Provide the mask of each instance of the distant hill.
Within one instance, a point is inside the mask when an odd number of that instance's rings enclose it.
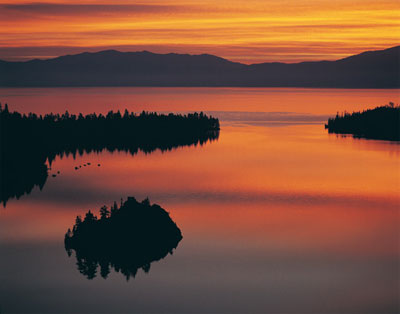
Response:
[[[386,50],[370,51],[335,61],[302,62],[293,64],[279,63],[264,63],[248,65],[234,62],[215,56],[206,54],[199,55],[179,54],[172,53],[166,54],[157,54],[145,51],[139,52],[122,52],[110,50],[93,53],[83,53],[75,55],[68,55],[46,60],[32,60],[24,62],[14,62],[0,61],[0,87],[25,86],[37,87],[44,86],[212,86],[299,87],[369,88],[400,88],[400,45]]]

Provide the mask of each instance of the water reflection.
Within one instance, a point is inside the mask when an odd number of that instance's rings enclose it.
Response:
[[[143,269],[145,273],[149,272],[151,263],[164,258],[174,250],[182,238],[181,231],[166,211],[156,204],[150,205],[148,198],[138,203],[134,197],[128,197],[127,201],[121,204],[119,208],[116,203],[109,209],[104,205],[100,210],[100,220],[91,211],[87,212],[83,220],[77,215],[75,226],[65,234],[65,249],[69,257],[75,251],[78,271],[89,279],[96,278],[98,268],[100,267],[100,274],[105,280],[108,276],[111,268],[123,274],[127,280],[136,276],[138,269]]]
[[[43,191],[35,188],[30,195],[19,200],[10,200],[0,215],[0,303],[4,313],[53,313],[61,311],[72,313],[328,313],[399,313],[399,189],[400,145],[389,142],[348,138],[342,139],[325,131],[322,117],[321,124],[295,124],[293,120],[279,128],[259,126],[247,121],[258,118],[246,115],[246,124],[229,115],[230,121],[221,118],[223,128],[217,143],[203,147],[175,149],[167,154],[156,151],[148,155],[140,152],[133,157],[123,152],[92,154],[57,156]],[[286,90],[278,91],[259,89],[94,89],[30,89],[36,96],[24,96],[25,89],[15,90],[15,98],[26,111],[55,112],[70,111],[105,112],[111,107],[141,110],[176,110],[283,111],[328,115],[344,110],[359,110],[399,98],[397,90]],[[184,241],[180,242],[173,255],[152,264],[147,276],[139,267],[138,274],[128,282],[109,264],[110,273],[106,280],[101,279],[101,267],[97,262],[96,279],[89,280],[77,270],[75,251],[68,259],[63,242],[63,233],[72,225],[77,214],[84,216],[88,209],[96,209],[131,193],[140,200],[147,197],[169,211],[171,217],[184,233]],[[93,166],[74,171],[74,166],[88,162]],[[52,178],[51,173],[61,170],[60,176]]]
[[[26,113],[33,110],[38,113],[63,112],[67,109],[75,113],[107,112],[110,108],[123,110],[127,108],[131,111],[140,111],[144,110],[176,112],[183,111],[237,111],[260,112],[268,111],[273,112],[294,112],[333,115],[337,112],[365,110],[390,101],[400,104],[400,94],[397,89],[328,89],[306,88],[210,88],[196,87],[192,88],[182,87],[167,88],[145,87],[80,87],[78,88],[0,88],[0,101],[11,103],[16,110]]]
[[[2,167],[0,197],[0,203],[5,207],[9,199],[15,198],[18,199],[25,194],[29,195],[35,186],[42,190],[47,180],[51,166],[56,157],[68,157],[72,155],[74,160],[78,154],[81,158],[85,154],[107,152],[125,152],[133,156],[140,152],[148,154],[152,153],[157,150],[163,152],[170,151],[179,147],[203,145],[209,141],[210,142],[218,139],[219,135],[219,131],[208,133],[207,137],[194,139],[190,142],[182,143],[171,143],[163,145],[137,145],[133,144],[114,146],[105,146],[96,148],[92,148],[61,150],[56,152],[52,152],[50,157],[46,152],[41,152],[39,149],[30,151],[26,150],[22,147],[13,151],[5,150],[1,150],[0,154],[3,160],[8,160],[5,167]]]
[[[6,104],[5,110],[0,109],[0,124],[1,128],[0,137],[0,161],[1,177],[0,200],[5,205],[10,198],[18,198],[25,194],[29,194],[36,185],[42,189],[47,179],[51,165],[57,156],[72,155],[74,159],[79,154],[95,152],[99,153],[105,150],[112,152],[119,151],[125,151],[133,156],[140,151],[151,153],[158,149],[164,152],[182,146],[201,145],[219,138],[219,124],[217,119],[210,118],[202,114],[176,115],[159,115],[155,113],[144,113],[137,115],[126,111],[122,117],[120,112],[115,113],[111,111],[106,116],[93,114],[77,117],[68,113],[63,114],[40,116],[30,113],[27,117],[16,112],[10,113]]]

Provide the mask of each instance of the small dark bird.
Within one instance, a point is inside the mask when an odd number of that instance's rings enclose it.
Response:
[[[78,167],[75,167],[75,170],[78,170]]]
[[[86,167],[86,164],[82,165],[85,167]]]
[[[56,174],[53,174],[52,177],[56,177]]]
[[[100,164],[98,164],[98,167],[100,167]]]
[[[60,171],[57,171],[57,174],[60,174]]]
[[[87,165],[91,165],[91,163],[87,163]]]

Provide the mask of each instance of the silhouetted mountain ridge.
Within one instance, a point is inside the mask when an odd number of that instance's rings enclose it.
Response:
[[[275,62],[248,65],[230,61],[220,57],[208,54],[195,55],[170,53],[166,54],[158,54],[147,51],[133,52],[122,52],[115,50],[108,50],[92,53],[86,52],[74,55],[67,55],[45,60],[36,59],[24,62],[14,62],[0,61],[0,86],[205,86],[308,87],[369,88],[400,88],[400,45],[388,49],[377,51],[369,51],[356,55],[334,61],[303,62],[291,64]]]

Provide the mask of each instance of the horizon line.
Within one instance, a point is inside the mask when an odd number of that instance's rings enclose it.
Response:
[[[225,57],[220,56],[215,54],[205,53],[195,53],[165,52],[154,52],[146,49],[133,51],[122,51],[115,48],[104,49],[93,51],[85,51],[74,53],[68,53],[54,56],[50,56],[41,58],[37,57],[28,59],[27,57],[22,60],[16,60],[5,58],[0,58],[0,61],[4,62],[13,63],[24,63],[38,60],[43,61],[53,60],[58,58],[70,56],[75,56],[85,54],[97,54],[107,52],[114,52],[123,54],[134,53],[147,53],[155,55],[179,55],[186,56],[184,55],[193,56],[210,56],[218,58],[234,63],[245,65],[252,65],[268,63],[288,64],[292,64],[320,62],[333,62],[345,59],[354,56],[360,55],[365,53],[383,51],[392,49],[400,47],[400,44],[395,46],[391,46],[387,48],[382,49],[370,50],[366,50],[356,54],[350,54],[342,58],[331,60],[326,59],[316,60],[307,60],[295,62],[269,61],[258,62],[252,63],[246,63],[237,61],[233,61]],[[18,48],[17,46],[12,48]]]

